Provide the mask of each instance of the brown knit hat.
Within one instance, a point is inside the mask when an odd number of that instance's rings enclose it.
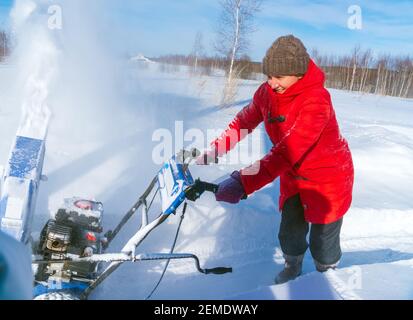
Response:
[[[301,40],[291,35],[279,37],[268,50],[263,60],[263,72],[265,75],[276,76],[299,75],[304,75],[307,71],[310,57],[306,49]]]

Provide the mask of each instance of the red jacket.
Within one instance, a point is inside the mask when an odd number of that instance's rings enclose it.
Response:
[[[217,148],[220,156],[232,149],[246,134],[251,132],[264,120],[266,131],[274,146],[266,156],[249,167],[241,170],[241,177],[244,188],[248,195],[260,189],[280,176],[280,194],[279,205],[281,211],[286,200],[299,192],[305,212],[305,219],[309,222],[319,224],[326,224],[334,222],[341,218],[349,209],[352,199],[352,192],[354,176],[352,157],[346,140],[341,136],[329,93],[324,87],[325,75],[311,60],[309,70],[302,79],[286,90],[284,94],[279,94],[273,91],[266,82],[256,91],[252,103],[239,112],[226,131],[211,144]]]

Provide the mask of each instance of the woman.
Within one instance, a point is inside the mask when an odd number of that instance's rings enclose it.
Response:
[[[351,154],[347,142],[341,135],[329,93],[324,87],[325,75],[310,58],[302,42],[293,35],[278,38],[269,49],[263,61],[263,73],[268,76],[268,81],[260,86],[254,96],[252,103],[241,111],[230,124],[228,129],[217,139],[211,143],[211,149],[197,160],[197,164],[209,164],[233,148],[237,142],[263,122],[273,147],[265,157],[243,170],[233,172],[229,178],[220,184],[216,200],[237,204],[245,195],[251,194],[280,177],[280,195],[279,204],[282,216],[279,234],[280,245],[285,257],[285,267],[274,280],[278,284],[294,279],[301,274],[304,255],[309,246],[317,270],[321,272],[336,268],[341,257],[340,234],[344,214],[349,210],[352,199],[354,172]],[[305,239],[310,230],[309,245]]]

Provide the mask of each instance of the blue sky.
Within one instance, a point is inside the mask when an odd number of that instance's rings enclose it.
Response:
[[[8,13],[12,5],[13,1],[14,0],[0,0],[0,28],[2,28],[3,29],[7,19]]]
[[[267,49],[277,37],[291,33],[301,38],[308,48],[318,48],[320,52],[338,54],[350,52],[355,45],[359,44],[364,48],[372,48],[376,53],[409,54],[413,55],[413,0],[374,0],[366,1],[344,0],[335,1],[325,0],[265,0],[261,12],[257,15],[256,22],[257,31],[251,37],[251,46],[248,53],[255,60],[261,60]],[[203,34],[205,47],[210,54],[214,54],[212,43],[214,39],[214,31],[220,12],[219,0],[213,0],[89,0],[98,4],[100,13],[112,28],[114,45],[122,51],[130,53],[141,52],[148,56],[157,56],[162,54],[175,53],[187,54],[192,50],[195,34],[200,30]],[[346,26],[350,15],[347,9],[352,5],[357,5],[361,8],[363,26],[361,30],[351,30]],[[0,0],[0,27],[4,24],[13,0]]]

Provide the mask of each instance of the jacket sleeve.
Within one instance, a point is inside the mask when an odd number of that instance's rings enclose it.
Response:
[[[225,154],[234,148],[236,144],[253,131],[263,120],[263,118],[260,107],[263,102],[263,98],[262,96],[265,91],[263,88],[265,86],[261,86],[255,94],[252,102],[236,115],[229,125],[227,129],[215,140],[211,144],[211,148],[213,148],[217,151],[217,155],[221,156]]]
[[[241,171],[241,177],[244,188],[248,195],[260,189],[274,180],[287,170],[292,168],[299,163],[317,142],[321,134],[325,128],[331,116],[331,111],[330,104],[326,101],[307,101],[303,106],[290,130],[284,136],[277,145],[273,147],[265,157],[246,168]]]

